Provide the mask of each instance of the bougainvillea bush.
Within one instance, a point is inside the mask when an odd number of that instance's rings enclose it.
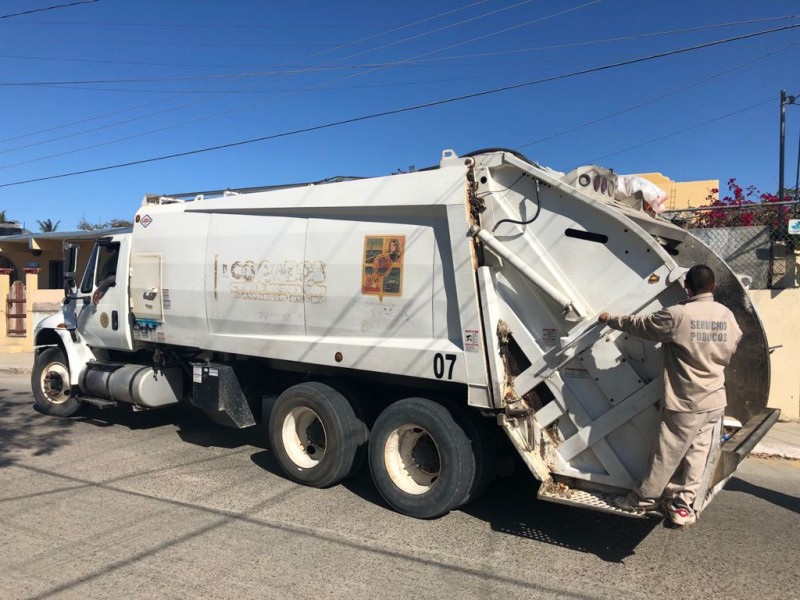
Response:
[[[781,200],[777,194],[762,192],[752,185],[744,188],[737,183],[735,177],[727,181],[728,194],[721,198],[715,200],[712,194],[719,194],[719,189],[711,189],[705,207],[720,207],[719,210],[700,211],[694,226],[703,228],[722,227],[751,226],[757,225],[768,226],[774,230],[786,228],[788,219],[792,217],[792,205],[769,206]],[[782,200],[787,201],[793,200],[790,195],[785,195]],[[742,207],[740,208],[721,208],[723,207]]]

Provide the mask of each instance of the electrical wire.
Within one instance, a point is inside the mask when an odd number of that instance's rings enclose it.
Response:
[[[599,156],[584,164],[596,164],[597,161],[613,156],[673,137],[682,133],[699,128],[742,113],[768,104],[774,101],[774,97],[755,104],[732,112],[730,112],[709,120],[704,121],[653,139],[619,150]]]
[[[232,108],[186,121],[120,138],[83,147],[0,166],[0,170],[49,159],[125,141],[195,123],[222,115],[257,106],[302,92],[292,92],[257,102]],[[584,4],[541,17],[475,38],[447,46],[441,49],[428,52],[418,56],[425,56],[480,40],[552,18],[602,2],[604,0],[592,0]],[[508,10],[533,1],[534,0],[523,0],[521,2],[452,24],[443,26],[437,29],[413,36],[402,41],[419,37],[444,30],[476,19]],[[26,145],[25,148],[43,144],[77,135],[107,128],[111,126],[121,124],[119,123],[99,127],[86,131]],[[333,83],[350,79],[380,70],[385,67],[378,67],[364,72],[335,79]],[[318,89],[331,83],[330,81],[308,87],[303,92]],[[188,104],[193,105],[208,101],[219,96],[207,97]],[[154,115],[150,114],[132,118],[122,122],[127,123]],[[187,105],[161,110],[154,114],[159,114],[172,111]],[[372,50],[365,50],[355,55],[364,54]],[[403,63],[402,60],[392,64],[398,65]],[[17,147],[3,152],[21,149]],[[385,44],[389,47],[395,43]]]
[[[495,224],[492,231],[494,231],[502,224],[507,222],[523,226],[533,223],[539,216],[541,209],[540,187],[539,180],[535,178],[536,207],[537,206],[535,213],[529,220],[517,220],[509,218],[502,219]]]
[[[793,43],[774,51],[757,57],[753,59],[689,84],[672,90],[668,92],[651,98],[628,107],[546,136],[530,142],[516,146],[516,150],[541,143],[604,121],[612,118],[638,109],[692,88],[703,84],[727,74],[784,51],[800,46],[798,43]]]
[[[335,48],[319,51],[303,57],[285,62],[281,66],[289,65],[298,61],[316,57],[333,51],[346,48],[357,44],[423,24],[484,3],[489,0],[477,0],[469,4],[409,23],[375,34],[343,44]],[[161,103],[188,95],[192,92],[188,92],[138,105],[129,108],[84,119],[0,140],[0,143],[11,141],[92,121],[127,112],[155,104]],[[224,96],[224,92],[218,95],[204,98],[194,102],[181,105],[170,110],[176,110]],[[367,51],[363,51],[331,61],[327,64],[332,64],[362,54]],[[206,87],[213,88],[214,84]],[[157,115],[165,111],[158,111]],[[127,120],[122,123],[131,122]],[[145,115],[141,118],[152,115]]]
[[[590,46],[625,41],[708,30],[718,28],[800,18],[800,15],[786,15],[784,16],[719,23],[694,27],[643,33],[627,36],[600,39],[545,46],[497,51],[427,59],[407,60],[408,64],[415,64],[438,61],[448,61],[465,58],[477,58],[500,55],[527,53],[548,50]],[[35,60],[61,62],[145,66],[160,66],[206,68],[216,67],[223,68],[247,68],[270,69],[282,68],[286,65],[223,64],[191,63],[166,63],[135,61],[126,61],[36,56],[27,56],[0,54],[0,58],[26,60]],[[369,64],[334,67],[334,69],[359,68],[369,68],[381,66],[389,66],[393,63]],[[31,85],[60,85],[59,82],[31,83]],[[309,66],[301,68],[310,69],[315,67]],[[324,66],[318,70],[328,70]],[[20,83],[14,85],[24,85]]]
[[[799,28],[800,23],[752,33],[654,54],[574,72],[467,94],[431,102],[398,108],[303,128],[242,140],[132,161],[59,174],[0,184],[1,188],[86,174],[139,165],[215,151],[235,147],[356,123],[392,115],[400,114],[518,89],[538,84],[580,76],[685,53],[764,35]],[[725,118],[766,103],[766,102],[719,117]],[[632,149],[628,148],[599,158]]]
[[[665,135],[622,149],[599,156],[583,164],[594,164],[603,159],[630,151],[641,147],[667,139],[688,131],[700,128],[713,123],[745,112],[765,105],[775,100],[771,98],[758,103],[699,123],[677,130]]]
[[[63,8],[72,7],[83,4],[87,4],[96,2],[100,0],[79,0],[71,3],[39,8],[12,14],[0,15],[0,19],[5,19],[20,16]]]

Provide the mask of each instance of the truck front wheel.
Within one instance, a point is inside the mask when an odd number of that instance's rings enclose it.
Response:
[[[298,483],[321,488],[337,484],[351,473],[357,465],[357,456],[360,448],[366,444],[368,435],[366,426],[348,399],[331,387],[317,382],[308,382],[293,386],[282,393],[276,400],[271,412],[269,427],[271,448],[278,462],[287,476]]]
[[[386,502],[399,512],[417,518],[434,518],[444,515],[467,500],[476,477],[476,460],[469,437],[445,406],[424,398],[408,398],[392,404],[383,411],[372,428],[369,445],[369,463],[374,483]]]
[[[36,356],[31,381],[36,407],[42,412],[48,415],[66,417],[74,415],[82,405],[71,393],[70,375],[67,359],[61,349],[53,347],[44,350]]]

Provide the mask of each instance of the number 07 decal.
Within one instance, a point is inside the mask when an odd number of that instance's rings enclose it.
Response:
[[[437,379],[443,379],[445,376],[446,366],[446,362],[450,365],[447,369],[446,379],[452,380],[454,366],[457,358],[455,354],[446,354],[436,353],[433,362],[433,370],[434,374]]]

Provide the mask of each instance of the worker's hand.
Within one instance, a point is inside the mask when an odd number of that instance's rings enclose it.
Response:
[[[603,312],[598,315],[598,320],[599,322],[604,323],[610,318],[610,314],[607,312]]]

